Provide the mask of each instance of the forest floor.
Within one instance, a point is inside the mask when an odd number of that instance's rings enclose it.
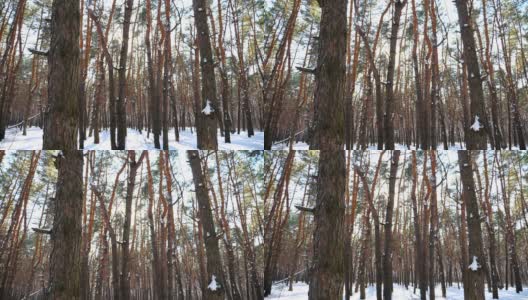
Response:
[[[274,285],[270,296],[265,299],[269,300],[273,299],[290,300],[304,300],[308,299],[308,295],[309,285],[303,282],[298,282],[293,284],[293,291],[288,291],[288,285],[284,284]],[[412,288],[407,289],[401,285],[395,284],[393,293],[392,295],[393,299],[404,300],[409,300],[420,299],[419,291],[416,292],[419,294],[414,294]],[[513,300],[528,299],[528,289],[526,286],[523,291],[518,295],[513,287],[508,290],[499,290],[499,299],[504,300]],[[464,296],[463,289],[458,289],[455,285],[447,288],[447,298],[440,297],[441,293],[441,289],[438,285],[435,290],[436,296],[437,299],[458,300],[463,300]],[[376,290],[373,284],[366,289],[366,300],[372,300],[376,299]],[[351,298],[351,300],[359,300],[359,293],[354,293]],[[486,293],[486,299],[492,299],[492,294],[487,292]]]
[[[309,150],[309,145],[305,142],[296,142],[293,146],[293,150]],[[272,147],[273,150],[288,150],[289,144],[287,143],[281,143],[279,144],[274,144]],[[416,150],[416,147],[412,146],[409,149],[406,145],[400,144],[395,144],[395,150]],[[465,150],[464,144],[457,143],[454,145],[450,145],[448,150]],[[367,150],[377,150],[377,145],[372,144],[367,147]],[[443,144],[438,144],[437,149],[439,150],[443,150]],[[516,147],[512,147],[512,150],[518,150],[518,147],[514,146]],[[488,149],[492,149],[491,144],[488,144]],[[357,145],[354,145],[353,149],[358,149]]]
[[[0,149],[5,150],[37,150],[42,149],[43,141],[42,137],[43,135],[43,130],[38,127],[33,127],[27,128],[27,135],[23,137],[22,132],[23,131],[16,127],[15,128],[7,129],[5,139],[0,142]]]
[[[42,129],[35,127],[27,128],[27,135],[23,137],[22,131],[17,128],[13,128],[6,131],[6,138],[0,144],[0,149],[9,150],[35,150],[42,149]],[[247,132],[242,132],[239,134],[231,134],[231,143],[224,143],[224,138],[218,134],[219,149],[224,150],[263,150],[264,133],[257,131],[253,137],[247,138]],[[141,133],[134,129],[129,128],[127,132],[127,139],[126,148],[137,150],[155,150],[152,134],[147,138],[146,130]],[[180,141],[176,143],[175,138],[174,130],[169,130],[169,150],[187,150],[196,149],[197,140],[196,139],[196,131],[188,129],[184,131],[180,131]],[[111,150],[110,135],[108,130],[103,130],[100,135],[100,144],[93,144],[93,136],[88,138],[85,142],[85,150]]]

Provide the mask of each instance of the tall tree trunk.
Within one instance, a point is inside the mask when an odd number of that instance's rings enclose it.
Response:
[[[11,26],[7,36],[3,55],[0,59],[0,81],[1,85],[0,96],[0,141],[4,139],[11,105],[11,99],[8,99],[8,89],[9,83],[16,74],[15,70],[11,66],[12,59],[10,59],[10,53],[12,52],[12,48],[16,47],[16,41],[17,33],[22,25],[27,0],[22,0],[17,2],[13,24]]]
[[[126,0],[125,4],[123,25],[122,44],[120,52],[120,57],[118,73],[119,78],[117,106],[116,108],[117,122],[117,150],[124,150],[125,148],[127,127],[126,120],[126,107],[127,81],[126,74],[128,50],[129,32],[131,18],[133,6],[133,0]]]
[[[81,295],[80,286],[81,252],[82,230],[82,218],[83,180],[82,176],[83,162],[83,152],[76,150],[66,150],[58,155],[56,159],[56,163],[58,170],[58,178],[56,194],[54,202],[54,219],[51,236],[52,249],[50,259],[50,267],[49,294],[46,296],[50,299],[80,299]],[[61,8],[75,6],[73,3],[61,3]],[[58,4],[62,1],[55,1],[54,4]],[[76,48],[79,49],[75,40]],[[73,132],[77,133],[74,128]],[[78,5],[78,1],[74,2]]]
[[[48,109],[46,115],[46,121],[44,125],[43,144],[43,149],[57,149],[68,150],[77,149],[77,141],[79,112],[78,105],[80,74],[79,64],[80,60],[79,40],[80,30],[80,14],[79,1],[54,0],[52,7],[51,30],[51,40],[48,55],[48,66],[49,70],[48,81]]]
[[[486,227],[488,232],[489,250],[489,255],[491,275],[492,288],[493,299],[499,299],[498,291],[499,281],[499,276],[497,268],[496,257],[497,249],[496,242],[495,227],[493,219],[493,213],[490,201],[490,185],[489,181],[488,170],[487,153],[483,152],[484,175],[485,181],[485,189],[483,211],[486,218]]]
[[[338,299],[342,297],[344,278],[344,239],[345,231],[344,220],[345,206],[344,199],[346,182],[345,155],[342,149],[344,142],[341,135],[341,142],[338,146],[325,144],[336,147],[332,150],[320,150],[319,169],[317,184],[317,198],[314,210],[314,218],[315,226],[313,243],[314,247],[313,263],[310,282],[309,295],[309,300],[324,299]],[[323,135],[321,140],[327,140]]]
[[[310,145],[310,149],[343,150],[344,144],[344,99],[346,72],[345,60],[346,56],[347,0],[320,0],[319,3],[322,9],[320,27],[319,49],[317,65],[315,72],[316,87],[314,100],[315,104],[315,126],[313,136]],[[317,288],[318,284],[312,287]]]
[[[154,295],[160,299],[167,299],[166,290],[166,286],[164,281],[159,278],[161,273],[160,266],[161,266],[159,249],[158,242],[158,238],[155,229],[153,212],[152,210],[154,203],[154,198],[153,181],[149,157],[147,152],[146,159],[147,166],[148,184],[147,183],[148,190],[148,194],[149,202],[147,212],[148,219],[152,252],[153,257],[152,262],[152,269],[154,273],[155,285]]]
[[[172,78],[172,66],[171,43],[171,39],[170,10],[170,0],[164,0],[165,10],[165,22],[163,30],[164,30],[164,67],[162,99],[162,112],[163,134],[163,149],[168,151],[169,147],[168,137],[169,119],[169,97]]]
[[[276,259],[279,255],[280,249],[277,245],[281,243],[282,237],[281,215],[282,211],[284,197],[287,192],[296,151],[292,149],[288,154],[285,160],[284,166],[273,197],[273,203],[271,208],[267,217],[268,220],[265,225],[264,230],[264,239],[265,243],[264,254],[264,295],[267,296],[271,294],[273,276],[276,270]]]
[[[470,100],[470,124],[472,124],[470,128],[465,128],[466,135],[466,146],[468,150],[478,150],[487,149],[487,131],[489,130],[486,113],[482,84],[482,80],[479,65],[475,40],[472,27],[471,17],[468,11],[468,0],[459,0],[455,2],[458,14],[460,28],[463,45],[463,50],[464,64],[468,72],[468,77]]]
[[[469,238],[469,245],[468,249],[470,265],[464,267],[464,273],[466,273],[466,281],[464,287],[465,292],[467,293],[465,299],[471,300],[484,299],[484,279],[485,275],[484,270],[481,265],[485,263],[483,248],[482,236],[480,224],[481,223],[473,175],[471,151],[458,151],[458,161],[463,187],[462,197],[467,209],[467,222]]]
[[[389,58],[386,83],[386,94],[384,118],[385,149],[392,150],[394,149],[394,128],[393,124],[394,118],[393,113],[394,103],[394,74],[396,55],[396,51],[401,14],[402,10],[405,5],[407,0],[402,1],[400,0],[395,0],[394,5],[394,13],[392,22],[391,33]]]
[[[486,11],[487,7],[486,0],[482,0],[482,10],[484,26],[485,46],[485,62],[484,66],[486,70],[488,75],[487,80],[490,97],[491,106],[492,122],[494,137],[494,146],[493,144],[495,150],[500,150],[504,144],[500,127],[499,121],[498,100],[497,91],[495,85],[495,71],[491,59],[490,37],[489,35],[487,15]]]
[[[502,195],[504,207],[505,221],[506,237],[507,241],[508,249],[507,255],[511,264],[512,274],[512,283],[514,282],[517,294],[523,290],[522,285],[519,265],[519,261],[516,248],[517,243],[515,233],[514,221],[512,221],[512,217],[510,209],[510,202],[509,191],[507,191],[507,185],[505,181],[505,177],[506,175],[503,170],[504,165],[499,165],[499,161],[503,164],[502,156],[500,160],[498,158],[499,152],[495,152],[495,157],[497,164],[499,172],[500,182],[501,180]],[[508,276],[509,274],[505,275]]]
[[[392,299],[392,287],[393,283],[392,272],[392,219],[394,203],[394,197],[398,164],[400,154],[400,150],[395,150],[392,154],[390,169],[389,186],[389,192],[386,210],[385,227],[385,238],[383,264],[384,273],[383,296],[384,299],[388,300]]]
[[[114,77],[113,73],[114,69],[113,59],[107,47],[107,42],[106,38],[107,34],[103,33],[102,27],[100,23],[99,17],[94,14],[93,10],[88,7],[88,13],[90,17],[95,23],[98,36],[99,42],[102,48],[101,66],[99,66],[101,74],[100,83],[103,86],[99,86],[95,89],[101,89],[96,91],[96,97],[99,97],[99,93],[104,94],[104,68],[102,65],[103,57],[107,60],[108,68],[109,99],[110,121],[110,130],[111,148],[116,150],[115,137],[115,106]],[[111,24],[109,19],[109,21],[107,25],[107,29]],[[100,97],[105,97],[101,95]]]
[[[418,214],[418,210],[416,194],[417,176],[417,167],[416,152],[412,151],[412,173],[413,181],[412,186],[411,197],[413,213],[414,232],[415,238],[415,256],[415,273],[418,278],[417,282],[418,281],[420,289],[420,300],[426,300],[426,295],[427,287],[425,275],[425,264],[423,260],[422,249],[423,248],[422,241],[422,234],[420,231],[420,219]]]
[[[155,75],[154,70],[150,38],[151,26],[151,0],[146,0],[146,25],[145,44],[147,56],[147,65],[149,88],[149,98],[150,126],[152,130],[154,137],[154,144],[156,149],[160,149],[160,142],[159,138],[161,129],[159,105],[159,98],[157,84]]]
[[[224,300],[226,292],[225,287],[225,282],[219,248],[217,234],[215,230],[215,226],[211,208],[210,201],[202,168],[202,164],[200,156],[197,150],[187,152],[191,167],[196,195],[200,214],[200,218],[205,235],[204,239],[206,251],[207,265],[207,271],[208,285],[203,292],[204,299],[219,300]],[[195,14],[198,8],[195,7]]]
[[[214,64],[211,44],[209,27],[207,21],[207,13],[209,10],[208,3],[204,0],[193,0],[193,7],[195,23],[198,37],[197,37],[200,56],[200,62],[202,79],[201,104],[200,111],[196,112],[197,119],[196,122],[200,122],[203,130],[197,132],[197,147],[200,149],[207,149],[214,150],[218,148],[217,135],[217,126],[218,102],[216,96],[216,84],[214,70]]]
[[[129,170],[126,189],[125,208],[125,216],[123,228],[122,243],[122,260],[120,278],[121,283],[120,300],[126,300],[130,299],[130,285],[129,262],[130,251],[129,244],[132,203],[137,171],[147,151],[143,151],[138,161],[136,161],[136,155],[134,150],[128,151],[128,158]]]
[[[435,151],[430,151],[431,167],[431,175],[427,182],[429,182],[431,195],[430,196],[430,220],[429,243],[429,270],[428,274],[429,278],[429,300],[435,300],[435,262],[436,256],[435,254],[438,230],[438,220],[437,201],[436,178],[436,156]]]

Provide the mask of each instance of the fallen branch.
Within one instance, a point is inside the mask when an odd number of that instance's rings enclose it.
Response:
[[[32,230],[36,232],[36,233],[47,234],[51,234],[52,232],[52,230],[50,229],[46,229],[33,227]]]
[[[306,207],[298,205],[295,205],[295,208],[301,211],[307,212],[314,213],[315,209],[313,208]]]
[[[302,72],[308,73],[310,74],[314,74],[316,73],[316,69],[315,68],[313,69],[297,66],[296,65],[296,69]]]
[[[49,51],[42,51],[30,48],[28,48],[28,51],[33,54],[38,55],[44,56],[48,56]]]

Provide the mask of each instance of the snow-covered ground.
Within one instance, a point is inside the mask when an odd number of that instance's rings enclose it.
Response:
[[[293,284],[293,291],[288,291],[288,287],[286,284],[274,285],[270,296],[265,299],[269,300],[273,299],[290,300],[304,300],[308,299],[308,292],[309,288],[306,283],[299,282]],[[408,290],[403,286],[396,284],[395,283],[392,298],[399,300],[409,300],[420,299],[419,294],[414,294],[411,286]],[[514,288],[510,288],[509,290],[499,290],[499,299],[504,300],[528,300],[528,287],[525,287],[522,293],[517,294]],[[441,298],[441,289],[438,285],[435,290],[436,299],[459,300],[463,300],[464,298],[463,290],[459,289],[455,286],[447,288],[446,298]],[[376,299],[376,290],[373,284],[366,289],[366,299],[369,300]],[[351,298],[351,300],[359,300],[359,293],[354,293]],[[485,299],[492,299],[492,294],[486,291]]]
[[[309,145],[305,142],[298,142],[293,145],[293,150],[309,150]],[[281,143],[279,144],[274,144],[272,147],[273,150],[289,150],[289,143]],[[406,145],[400,144],[395,144],[395,150],[416,150],[416,147],[412,146],[408,149]],[[449,146],[449,150],[464,150],[466,145],[457,143],[453,146]],[[369,145],[367,150],[377,150],[377,145]],[[443,144],[438,144],[437,149],[439,150],[443,150]],[[518,150],[518,147],[512,147],[512,150]],[[491,144],[488,144],[488,149],[492,149]],[[357,149],[357,145],[354,145],[353,149]]]
[[[42,138],[43,130],[37,127],[32,127],[27,129],[27,135],[23,137],[22,131],[17,128],[8,129],[6,132],[6,138],[0,142],[0,149],[7,150],[33,150],[42,149]],[[241,132],[241,134],[231,134],[231,144],[224,143],[224,138],[218,134],[219,149],[224,150],[263,150],[264,132],[255,132],[254,136],[250,138],[247,137],[247,132]],[[134,129],[129,128],[127,134],[126,149],[143,150],[155,149],[152,134],[147,139],[147,134],[144,130],[142,133]],[[170,130],[169,135],[169,150],[187,150],[196,149],[197,140],[195,131],[191,132],[190,128],[184,131],[180,131],[180,141],[176,143],[175,139],[174,130]],[[93,136],[88,138],[85,142],[85,150],[107,150],[111,149],[110,136],[109,131],[105,130],[100,133],[100,144],[93,144]]]
[[[18,128],[12,128],[6,130],[6,135],[5,139],[0,142],[0,149],[5,150],[37,150],[42,149],[43,142],[42,138],[43,130],[38,127],[31,127],[27,129],[27,135],[25,136],[22,135],[22,131]]]

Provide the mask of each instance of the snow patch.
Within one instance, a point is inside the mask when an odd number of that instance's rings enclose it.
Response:
[[[209,115],[215,111],[211,106],[211,102],[208,100],[206,100],[206,104],[205,108],[202,111],[203,114],[208,115]]]
[[[481,267],[479,263],[478,265],[477,258],[476,256],[473,256],[473,260],[471,264],[469,265],[468,269],[471,269],[472,271],[476,271]]]
[[[212,277],[211,281],[208,286],[208,290],[209,289],[213,291],[215,291],[221,286],[217,283],[216,279],[216,276],[214,275],[212,275]]]
[[[479,116],[477,115],[475,115],[475,120],[473,124],[471,125],[470,129],[472,129],[472,130],[477,132],[482,128],[483,128],[480,123],[479,120]]]

